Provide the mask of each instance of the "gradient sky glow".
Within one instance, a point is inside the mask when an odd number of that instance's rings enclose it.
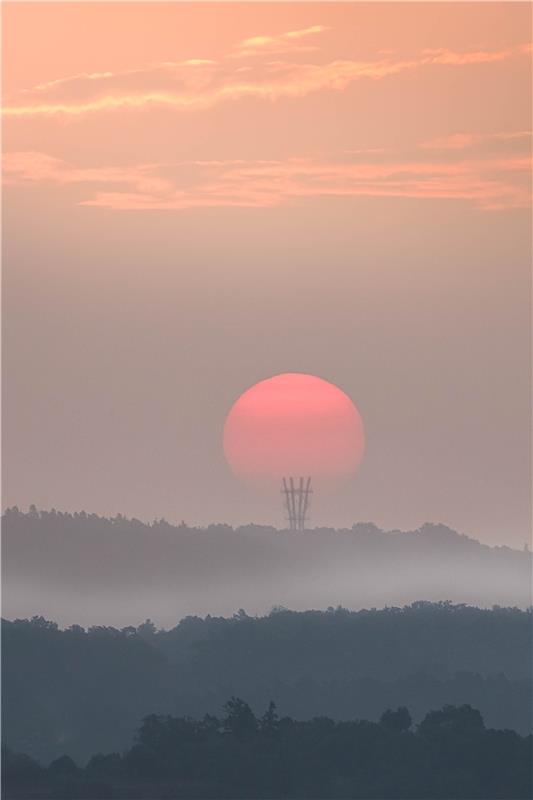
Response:
[[[336,4],[26,3],[3,3],[4,295],[4,505],[52,507],[204,524],[211,521],[282,523],[280,497],[258,498],[236,481],[225,465],[222,442],[223,423],[234,400],[250,385],[281,372],[309,372],[341,386],[360,408],[370,446],[355,480],[334,498],[314,498],[312,523],[342,525],[369,519],[386,528],[412,528],[428,521],[444,522],[484,541],[522,547],[530,532],[530,320],[531,5],[519,3]]]

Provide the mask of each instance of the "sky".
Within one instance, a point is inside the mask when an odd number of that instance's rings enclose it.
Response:
[[[358,4],[12,3],[3,3],[3,506],[55,508],[204,525],[211,522],[284,524],[280,497],[254,493],[232,475],[223,457],[222,430],[230,407],[255,382],[282,372],[308,372],[335,383],[353,399],[365,423],[366,452],[357,476],[338,493],[313,497],[312,524],[342,526],[370,520],[384,528],[414,529],[427,521],[444,523],[485,542],[522,548],[531,530],[530,410],[531,404],[530,290],[531,6],[523,3]]]

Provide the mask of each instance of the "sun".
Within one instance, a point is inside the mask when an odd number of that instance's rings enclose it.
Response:
[[[360,413],[348,395],[337,386],[317,376],[303,373],[283,373],[256,383],[240,395],[229,411],[224,427],[223,442],[225,457],[233,473],[246,482],[260,488],[279,484],[283,476],[312,476],[315,485],[330,487],[342,482],[355,473],[362,460],[365,447],[364,427]]]

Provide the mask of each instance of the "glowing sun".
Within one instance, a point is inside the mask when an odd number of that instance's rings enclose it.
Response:
[[[351,399],[338,386],[313,375],[298,373],[283,373],[257,383],[240,395],[230,410],[225,423],[223,440],[225,456],[232,471],[240,478],[259,487],[269,487],[280,482],[282,476],[312,476],[314,483],[324,486],[336,485],[354,473],[362,460],[364,449],[364,429],[361,416]]]

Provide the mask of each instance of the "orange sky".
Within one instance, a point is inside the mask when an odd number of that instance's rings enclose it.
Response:
[[[5,451],[12,464],[4,486],[5,502],[174,518],[278,521],[275,510],[243,493],[227,473],[220,444],[223,420],[234,399],[252,383],[279,372],[308,371],[340,385],[361,409],[369,442],[366,460],[352,491],[332,509],[315,503],[315,520],[344,524],[363,517],[391,527],[443,520],[487,540],[523,543],[530,518],[528,449],[522,432],[529,423],[531,6],[524,3],[312,3],[8,3],[3,4],[4,272],[6,418]],[[209,481],[213,502],[206,505],[197,487]]]
[[[53,191],[76,195],[75,201],[115,209],[177,209],[202,206],[268,206],[303,201],[309,197],[357,195],[465,198],[484,208],[523,207],[529,203],[528,176],[529,117],[523,99],[527,86],[531,52],[526,33],[529,7],[457,5],[452,14],[446,6],[291,5],[83,4],[7,4],[5,9],[4,100],[6,181],[17,184],[47,184]],[[127,141],[116,133],[121,125],[128,129]]]

